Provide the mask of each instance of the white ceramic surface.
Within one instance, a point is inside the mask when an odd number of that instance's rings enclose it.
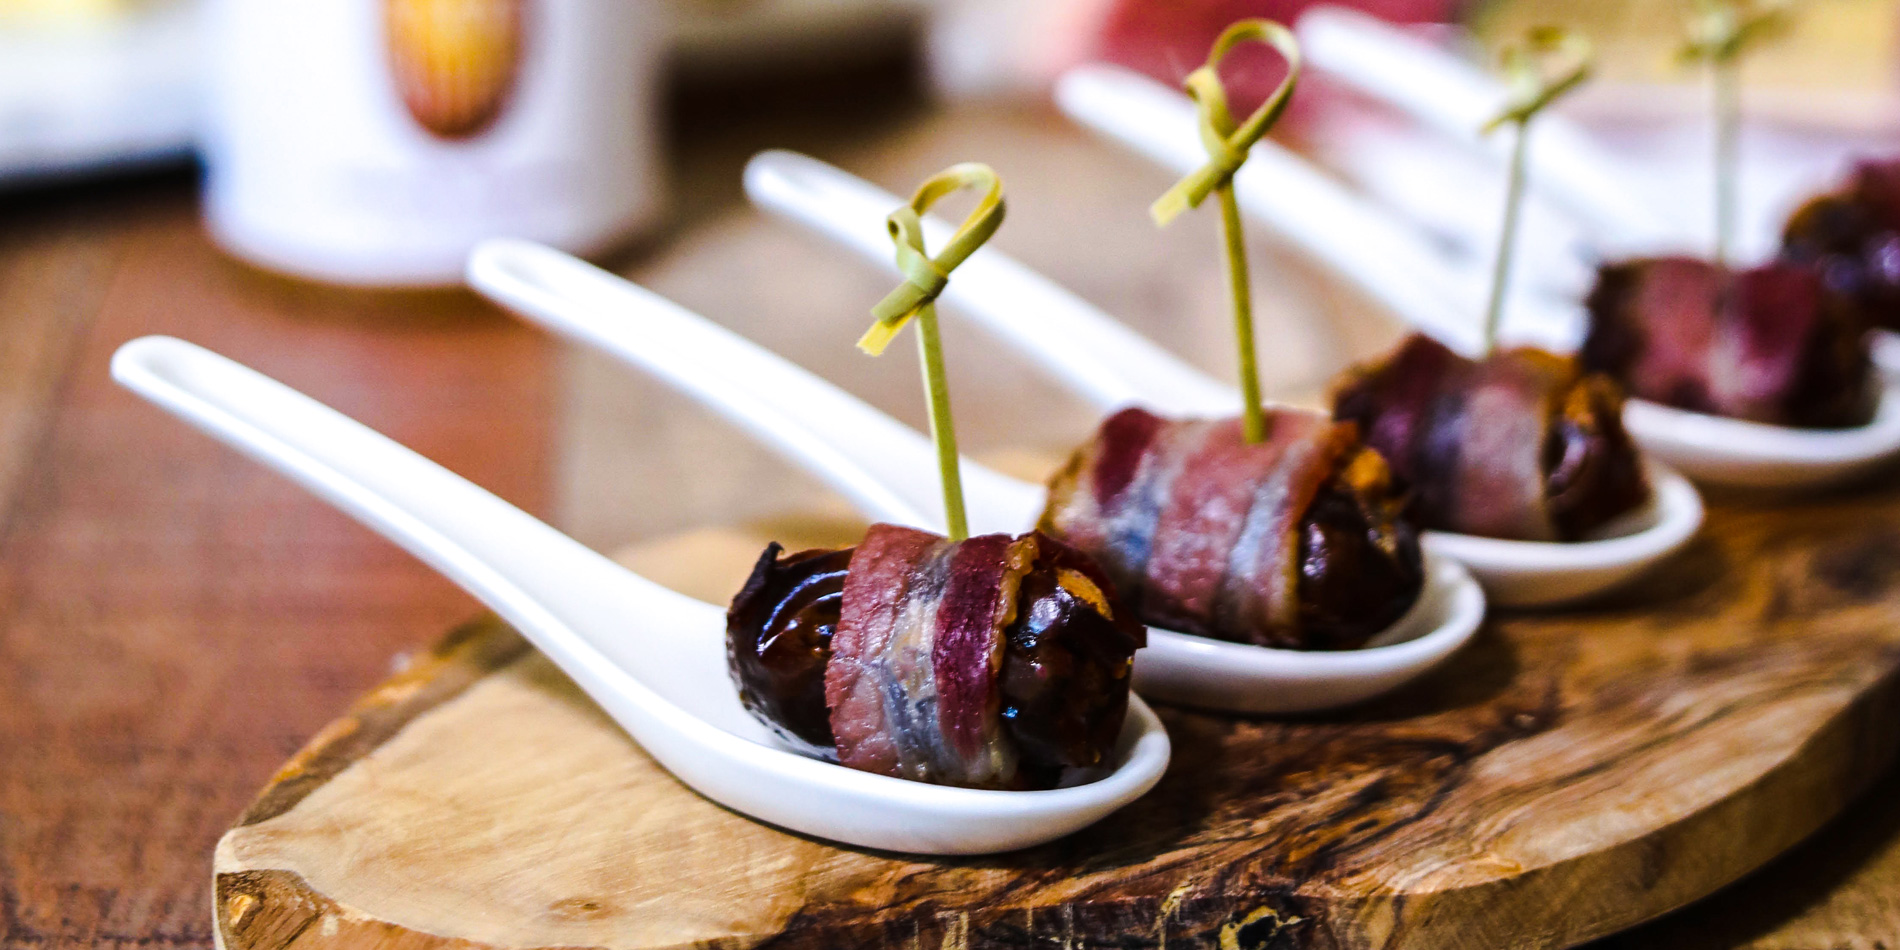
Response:
[[[1465,272],[1453,266],[1417,230],[1271,139],[1258,141],[1234,180],[1237,201],[1248,215],[1412,325],[1468,356],[1482,349],[1481,313],[1488,293],[1488,275]],[[1206,162],[1198,137],[1195,107],[1181,91],[1120,67],[1092,65],[1074,68],[1059,79],[1053,92],[1059,108],[1076,122],[1171,171],[1185,172]],[[1514,295],[1499,334],[1503,339],[1562,349],[1574,348],[1581,340],[1582,323],[1551,312],[1548,300]]]
[[[657,223],[664,209],[660,92],[670,5],[649,0],[551,0],[481,7],[464,3],[395,5],[383,0],[206,0],[203,211],[209,232],[225,250],[263,267],[316,280],[372,286],[446,286],[458,283],[465,256],[480,239],[502,234],[529,237],[583,252],[603,250]],[[491,117],[471,130],[457,123],[461,109]]]
[[[1414,120],[1410,127],[1349,110],[1317,134],[1330,160],[1391,207],[1428,228],[1471,267],[1486,269],[1495,246],[1510,137],[1482,134],[1479,124],[1506,96],[1503,85],[1482,63],[1412,27],[1396,26],[1347,8],[1315,7],[1296,26],[1315,69]],[[1562,105],[1539,117],[1529,146],[1527,199],[1516,282],[1521,289],[1574,300],[1589,292],[1598,260],[1669,254],[1705,255],[1713,242],[1709,140],[1711,117],[1699,94],[1692,121],[1622,123],[1621,130],[1596,129],[1571,119]],[[1888,148],[1879,137],[1836,129],[1825,135],[1785,127],[1785,123],[1751,122],[1744,129],[1737,175],[1731,253],[1740,261],[1764,260],[1777,254],[1781,222],[1823,182],[1835,181],[1852,154]],[[1828,112],[1824,101],[1815,100],[1803,117]],[[1626,87],[1631,106],[1645,94]],[[1474,204],[1471,192],[1496,196]]]
[[[961,268],[945,297],[1036,359],[1073,364],[1087,356],[1096,362],[1086,373],[1061,368],[1055,374],[1106,412],[1132,402],[1175,416],[1233,415],[1240,401],[1234,389],[1215,381],[1071,294],[1058,291],[1025,302],[1008,282],[985,278],[1004,268],[1027,271],[998,252],[985,250],[984,270],[970,280]],[[1427,538],[1437,551],[1454,554],[1483,585],[1493,603],[1510,606],[1539,606],[1571,601],[1615,586],[1686,542],[1701,522],[1703,510],[1695,491],[1684,483],[1680,489],[1659,493],[1655,515],[1620,525],[1625,534],[1558,546],[1430,532]],[[806,157],[769,151],[748,163],[747,190],[757,203],[835,238],[872,260],[882,260],[870,239],[878,208],[889,208],[897,199],[833,167]],[[1317,181],[1297,192],[1372,228],[1379,224],[1375,209],[1353,209],[1346,197],[1336,200]],[[1295,157],[1270,148],[1263,153],[1289,174],[1313,176]],[[1349,240],[1324,253],[1344,263],[1366,259]],[[1191,387],[1153,384],[1154,380],[1178,380],[1197,376],[1202,380]],[[1113,374],[1112,385],[1088,385],[1086,380]],[[1084,353],[1069,344],[1076,338],[1092,341]],[[1290,215],[1283,225],[1293,229],[1303,217]],[[1382,242],[1400,246],[1398,235],[1388,233]],[[1394,301],[1394,305],[1419,311],[1416,303]],[[1681,478],[1659,470],[1672,485]],[[1144,110],[1132,107],[1121,114],[1141,114]]]
[[[1876,363],[1875,379],[1880,388],[1875,416],[1867,425],[1843,429],[1815,430],[1775,426],[1687,411],[1643,400],[1628,401],[1624,421],[1631,434],[1654,456],[1701,480],[1734,487],[1785,490],[1812,488],[1852,480],[1890,463],[1900,452],[1900,376]]]
[[[1583,601],[1625,583],[1689,542],[1699,529],[1705,515],[1701,499],[1694,487],[1681,474],[1652,458],[1646,461],[1646,471],[1653,493],[1650,502],[1603,527],[1582,542],[1524,542],[1442,532],[1427,532],[1424,543],[1433,552],[1469,563],[1486,563],[1485,588],[1494,603],[1545,606]]]
[[[1345,205],[1344,197],[1320,202],[1313,195],[1345,190],[1265,140],[1235,180],[1237,200],[1247,212],[1392,309],[1401,319],[1466,354],[1478,352],[1485,289],[1482,275],[1462,272],[1380,208],[1359,201],[1352,215],[1328,213],[1330,205]],[[1792,489],[1817,487],[1853,478],[1900,455],[1900,411],[1894,373],[1885,370],[1877,377],[1879,409],[1869,425],[1842,430],[1811,430],[1755,424],[1631,399],[1625,414],[1626,425],[1645,451],[1696,481],[1742,487]],[[1184,172],[1200,164],[1194,152],[1194,106],[1185,96],[1138,75],[1106,67],[1073,70],[1058,84],[1058,103],[1071,117],[1169,168]],[[1583,338],[1588,316],[1577,302],[1520,293],[1512,297],[1500,337],[1563,351],[1574,350]],[[1877,364],[1900,364],[1892,349],[1876,347]],[[1490,587],[1485,561],[1466,562]],[[1420,271],[1438,272],[1428,284],[1413,281]]]
[[[720,412],[848,497],[868,517],[935,530],[942,527],[933,449],[926,438],[802,369],[635,284],[547,247],[500,239],[479,246],[469,263],[470,286],[540,326],[659,376]],[[1376,696],[1428,670],[1455,652],[1478,629],[1484,610],[1484,594],[1460,565],[1436,555],[1428,561],[1428,589],[1419,606],[1380,638],[1380,646],[1349,652],[1311,652],[1262,648],[1150,628],[1148,647],[1136,655],[1136,688],[1148,696],[1186,704],[1249,713],[1303,712],[1343,706]],[[1045,491],[964,458],[962,468],[972,531],[1017,533],[1036,522]]]
[[[477,597],[534,643],[661,764],[706,797],[759,819],[814,836],[866,847],[931,854],[980,854],[1032,846],[1078,830],[1144,794],[1165,772],[1171,747],[1158,718],[1136,697],[1110,770],[1085,783],[1048,791],[1010,792],[945,788],[867,773],[786,751],[741,706],[728,675],[724,651],[724,610],[649,582],[454,474],[290,388],[195,345],[163,336],[127,342],[114,356],[111,373],[120,383],[187,422],[290,478],[418,557]]]
[[[1399,110],[1452,139],[1493,157],[1502,170],[1512,143],[1508,136],[1485,136],[1481,130],[1509,97],[1499,79],[1404,29],[1355,10],[1322,6],[1308,10],[1295,25],[1302,49],[1313,68]],[[1586,225],[1596,238],[1622,250],[1616,256],[1637,250],[1692,246],[1686,230],[1642,203],[1628,185],[1629,167],[1585,130],[1554,112],[1540,116],[1527,156],[1533,188],[1549,197]]]
[[[1070,292],[991,247],[983,247],[959,266],[940,299],[978,318],[987,330],[1029,353],[1062,382],[1097,403],[1112,406],[1164,404],[1187,407],[1195,414],[1232,414],[1238,402],[1231,388],[1172,358],[1146,338],[1121,324],[1098,319],[1092,307]],[[772,150],[754,156],[743,171],[746,192],[757,205],[812,229],[897,274],[885,218],[902,200],[830,165],[795,152]],[[924,219],[926,247],[942,247],[954,229],[932,215]]]
[[[1900,376],[1900,333],[1888,330],[1876,330],[1870,336],[1870,353],[1876,367],[1891,377]]]
[[[20,5],[0,5],[0,74],[0,186],[189,158],[196,137],[201,97],[202,31],[196,3],[172,0],[134,4],[28,4],[24,18],[7,16]],[[35,13],[54,13],[54,22],[35,24]]]

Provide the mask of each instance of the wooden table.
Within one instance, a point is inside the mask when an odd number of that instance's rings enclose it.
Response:
[[[356,695],[476,608],[465,595],[317,501],[124,394],[106,379],[107,357],[126,338],[159,331],[188,337],[287,381],[599,545],[617,545],[701,524],[827,505],[823,494],[690,406],[590,356],[566,353],[463,294],[381,296],[316,289],[258,275],[222,259],[201,235],[190,183],[178,175],[4,200],[0,217],[0,696],[0,946],[211,945],[207,875],[212,845],[281,762]],[[992,160],[1010,183],[1013,217],[999,242],[1217,371],[1227,368],[1210,233],[1191,225],[1155,235],[1140,218],[1141,203],[1166,179],[1037,111],[931,112],[902,96],[863,101],[845,87],[804,89],[795,102],[727,103],[726,121],[682,130],[679,228],[622,265],[631,274],[817,369],[915,423],[923,419],[908,361],[859,359],[847,345],[886,279],[742,207],[735,184],[738,165],[754,147],[793,144],[900,187],[954,158]],[[1609,941],[1615,947],[1900,947],[1900,774],[1893,774],[1821,834],[1766,869],[1695,907]],[[1084,432],[1089,414],[952,319],[945,327],[968,445],[993,458],[1039,454]],[[1256,271],[1277,345],[1264,367],[1279,392],[1311,391],[1328,367],[1377,348],[1395,331],[1360,303],[1265,247]],[[985,423],[1028,399],[1051,407],[1024,429]]]
[[[191,184],[175,177],[16,201],[0,215],[0,674],[0,943],[8,946],[211,945],[205,864],[216,837],[282,760],[400,657],[475,610],[468,596],[306,494],[158,413],[109,382],[106,362],[119,343],[145,333],[171,333],[201,342],[315,395],[532,510],[545,510],[553,377],[550,345],[471,297],[373,298],[287,285],[222,260],[201,235]]]

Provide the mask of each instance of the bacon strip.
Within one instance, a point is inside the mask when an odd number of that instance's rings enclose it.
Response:
[[[985,535],[954,544],[936,535],[882,523],[871,527],[852,558],[825,680],[826,701],[841,763],[851,767],[912,780],[968,787],[1008,787],[1017,772],[1017,752],[1002,731],[997,687],[1005,645],[1004,630],[1013,618],[1018,585],[1036,557],[1034,536]]]
[[[1316,414],[1280,409],[1270,411],[1270,438],[1258,444],[1245,443],[1238,419],[1169,421],[1135,407],[1112,415],[1052,482],[1042,530],[1094,557],[1126,599],[1136,603],[1144,621],[1192,633],[1266,645],[1285,643],[1298,621],[1297,576],[1299,520],[1357,438],[1355,427],[1336,424]]]
[[[1634,396],[1685,409],[1769,424],[1824,427],[1862,424],[1871,416],[1872,405],[1867,396],[1870,363],[1862,336],[1863,325],[1846,298],[1827,292],[1820,269],[1782,261],[1733,273],[1700,259],[1669,257],[1622,262],[1604,267],[1588,302],[1593,320],[1580,356],[1586,368],[1617,378]]]
[[[1853,200],[1864,208],[1872,219],[1880,226],[1890,230],[1900,230],[1900,159],[1864,160],[1856,164],[1848,191]]]
[[[1781,254],[1783,259],[1817,269],[1829,291],[1852,303],[1860,320],[1867,325],[1900,331],[1900,159],[1860,161],[1843,188],[1811,198],[1790,217],[1783,228]]]
[[[1504,350],[1481,362],[1464,359],[1430,338],[1414,334],[1383,363],[1349,372],[1335,393],[1335,417],[1359,422],[1367,433],[1367,444],[1383,454],[1398,476],[1414,487],[1420,522],[1429,527],[1487,536],[1525,540],[1559,540],[1561,533],[1548,504],[1544,451],[1562,396],[1579,378],[1574,364],[1538,350]]]

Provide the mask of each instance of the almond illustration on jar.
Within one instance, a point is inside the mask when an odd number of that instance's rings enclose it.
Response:
[[[409,113],[424,128],[442,138],[459,139],[475,136],[490,126],[503,111],[517,76],[523,43],[525,0],[385,0],[385,26],[392,79]]]

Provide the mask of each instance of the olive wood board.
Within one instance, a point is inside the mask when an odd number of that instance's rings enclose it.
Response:
[[[930,859],[845,848],[778,830],[712,804],[670,778],[520,637],[493,620],[460,628],[363,699],[284,766],[216,850],[214,894],[217,939],[224,948],[854,947],[1421,948],[1567,947],[1629,927],[1714,892],[1812,833],[1884,770],[1900,737],[1900,492],[1882,487],[1798,502],[1718,501],[1693,547],[1606,603],[1565,612],[1495,616],[1470,646],[1425,680],[1351,711],[1292,719],[1242,719],[1162,706],[1175,748],[1171,769],[1153,793],[1088,830],[1034,850],[980,858]],[[642,573],[712,601],[728,596],[768,536],[806,543],[847,543],[859,527],[833,518],[697,532],[640,547],[625,556]]]

